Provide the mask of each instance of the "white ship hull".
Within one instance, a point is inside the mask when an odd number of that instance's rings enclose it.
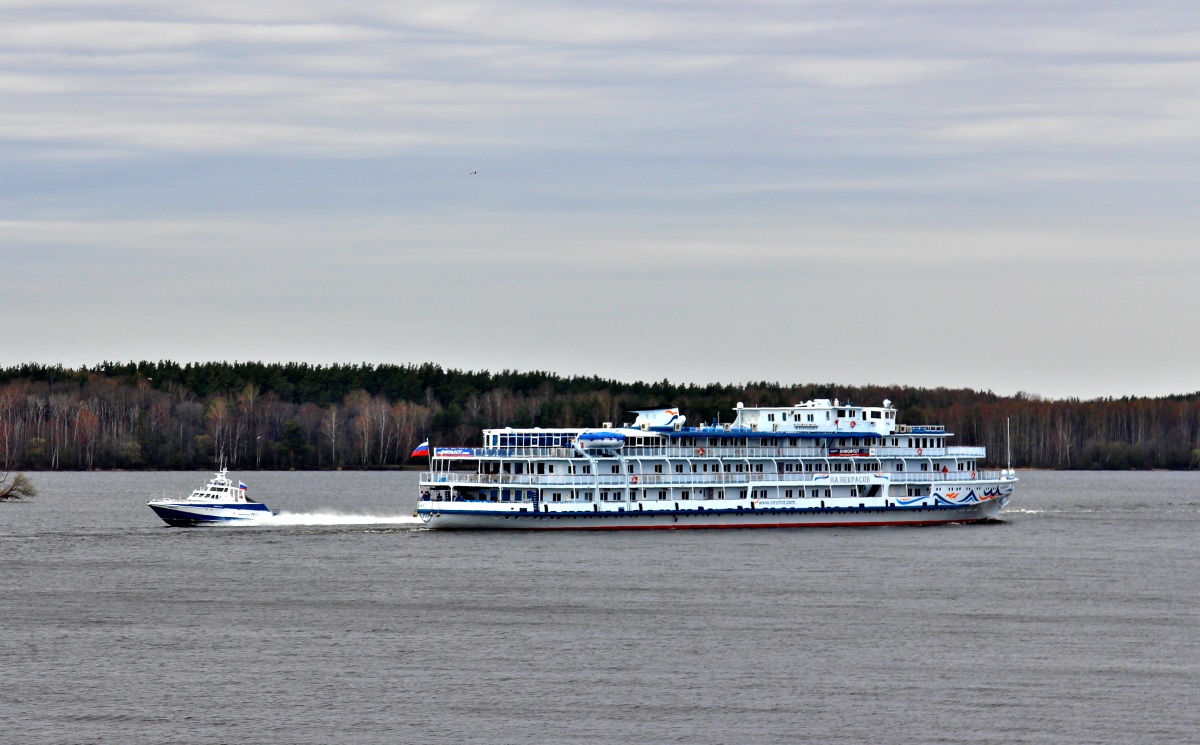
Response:
[[[463,503],[447,503],[444,507],[422,502],[418,514],[429,528],[459,530],[595,530],[822,527],[911,526],[974,522],[995,519],[1010,500],[1007,495],[969,504],[925,506],[801,507],[756,509],[702,508],[663,509],[647,508],[600,512],[590,510],[566,509],[538,512],[479,509],[472,509]]]

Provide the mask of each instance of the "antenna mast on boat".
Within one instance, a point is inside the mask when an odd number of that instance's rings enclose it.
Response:
[[[1006,455],[1007,467],[1011,472],[1011,417],[1006,417]]]

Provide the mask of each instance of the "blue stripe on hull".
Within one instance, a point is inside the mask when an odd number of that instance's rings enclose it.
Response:
[[[193,502],[160,502],[149,502],[149,506],[153,508],[176,509],[186,510],[190,508],[219,509],[242,511],[260,511],[268,514],[270,510],[265,503],[215,503]]]

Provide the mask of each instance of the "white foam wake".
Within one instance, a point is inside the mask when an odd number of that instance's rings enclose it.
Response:
[[[294,513],[283,511],[276,515],[262,517],[255,520],[253,524],[261,526],[329,526],[356,525],[402,525],[417,526],[425,524],[420,518],[412,515],[389,516],[333,513]]]

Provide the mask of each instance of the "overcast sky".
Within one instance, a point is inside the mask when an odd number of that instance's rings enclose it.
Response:
[[[0,2],[0,365],[32,361],[78,365],[121,359],[425,362],[475,369],[539,369],[633,380],[831,382],[960,386],[1061,397],[1192,392],[1200,381],[1200,3],[1162,1],[898,2],[544,2],[389,3],[344,1]]]

